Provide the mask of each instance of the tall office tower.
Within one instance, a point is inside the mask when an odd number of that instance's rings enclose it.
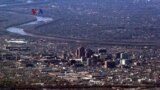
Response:
[[[105,61],[104,64],[104,68],[115,68],[116,66],[116,62],[112,61]]]
[[[86,49],[85,52],[85,56],[86,58],[90,58],[94,53],[91,49]]]
[[[85,57],[85,48],[84,47],[80,47],[76,50],[76,54],[77,58]]]
[[[122,53],[117,53],[116,56],[117,59],[129,59],[129,57],[128,53],[126,53],[120,52]]]
[[[107,54],[107,50],[104,48],[100,48],[99,50],[98,48],[98,53],[102,55]]]
[[[92,66],[92,62],[94,62],[89,58],[87,58],[87,63],[86,61],[87,66]]]

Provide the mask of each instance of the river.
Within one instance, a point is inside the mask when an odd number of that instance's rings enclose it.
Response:
[[[80,43],[91,44],[106,45],[122,45],[122,46],[126,45],[129,46],[127,45],[131,46],[129,45],[133,46],[131,45],[136,46],[158,46],[160,45],[159,41],[153,42],[134,42],[130,41],[126,42],[120,41],[116,42],[118,41],[106,41],[108,42],[100,41],[87,40],[79,39],[74,39],[58,37],[53,37],[45,36],[37,35],[25,32],[23,28],[23,26],[31,25],[35,25],[43,22],[44,24],[49,22],[53,21],[53,19],[48,17],[35,16],[36,18],[36,20],[31,22],[15,26],[9,27],[6,29],[7,31],[13,33],[22,35],[36,37],[40,38],[49,39],[63,41],[73,42]],[[9,5],[7,5],[0,5],[1,7],[5,7]]]
[[[46,23],[53,21],[53,19],[48,17],[46,17],[34,16],[36,17],[36,21],[28,22],[30,23],[22,24],[17,26],[9,27],[6,29],[8,32],[14,33],[22,35],[32,36],[34,35],[26,32],[25,32],[23,28],[19,28],[19,26],[22,26],[33,25],[37,24],[41,22]]]
[[[37,35],[25,32],[24,29],[19,27],[19,26],[24,27],[23,26],[31,25],[35,25],[39,23],[47,23],[53,21],[53,19],[51,18],[46,17],[34,16],[36,17],[36,21],[34,21],[24,24],[18,25],[18,26],[8,27],[6,30],[9,32],[22,35],[35,37],[40,38],[49,39],[62,41],[73,42],[81,43],[90,44],[106,45],[122,45],[122,46],[126,45],[129,46],[127,45],[131,46],[129,45],[133,46],[131,45],[136,46],[156,46],[160,44],[156,42],[149,42],[151,43],[147,42],[103,42],[90,40],[74,39],[65,38],[63,37],[64,38],[60,37],[53,37],[45,36]]]

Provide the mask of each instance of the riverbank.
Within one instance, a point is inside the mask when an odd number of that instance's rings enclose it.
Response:
[[[50,22],[54,19],[46,17],[35,16],[36,20],[29,22],[21,24],[16,25],[14,26],[12,25],[11,27],[7,27],[6,30],[9,32],[21,35],[33,36],[33,34],[28,33],[24,31],[23,26],[32,25],[39,24],[41,22],[45,23]],[[21,27],[23,28],[20,28]]]

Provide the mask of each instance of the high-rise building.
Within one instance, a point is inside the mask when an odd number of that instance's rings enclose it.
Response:
[[[76,54],[77,58],[85,57],[85,48],[84,47],[80,47],[76,50]]]
[[[117,59],[129,59],[129,57],[128,53],[122,53],[124,52],[120,53],[117,53],[116,56]]]
[[[87,61],[86,65],[87,63],[87,66],[91,66],[92,64],[92,60],[88,58]]]
[[[100,48],[99,50],[98,48],[98,53],[104,55],[102,54],[107,54],[107,50],[104,48]]]
[[[104,64],[104,68],[115,68],[116,67],[116,63],[113,61],[105,61]]]
[[[128,65],[133,62],[131,61],[133,60],[127,59],[122,59],[121,61],[120,59],[120,64],[123,65]]]
[[[86,58],[90,58],[94,53],[91,49],[86,49],[85,52],[85,56]]]

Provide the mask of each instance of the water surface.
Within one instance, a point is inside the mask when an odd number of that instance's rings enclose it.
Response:
[[[23,28],[19,28],[18,26],[22,26],[33,25],[37,24],[41,22],[45,23],[50,22],[54,19],[46,17],[45,17],[36,16],[36,21],[34,21],[20,25],[16,26],[8,27],[6,30],[9,32],[18,34],[23,35],[33,36],[33,34],[28,34],[30,33],[25,32]]]

